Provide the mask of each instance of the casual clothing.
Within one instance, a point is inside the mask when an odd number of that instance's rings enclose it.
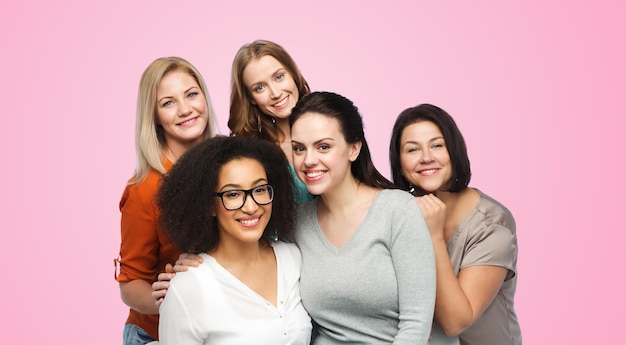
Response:
[[[314,196],[310,194],[304,183],[298,178],[294,168],[293,164],[289,164],[290,171],[292,175],[294,182],[294,203],[298,205],[312,200]]]
[[[123,334],[123,345],[144,345],[156,340],[148,334],[141,328],[131,323],[127,323],[124,327]]]
[[[459,335],[461,345],[521,345],[522,341],[520,328],[514,308],[514,296],[516,288],[517,276],[516,264],[518,252],[515,221],[510,211],[494,199],[479,191],[480,199],[475,209],[467,216],[461,222],[446,244],[456,276],[463,268],[480,265],[500,266],[509,270],[503,284],[491,305],[484,312],[469,328]]]
[[[125,189],[119,205],[121,213],[121,224],[120,271],[117,282],[126,282],[138,279],[144,280],[150,283],[156,281],[159,273],[164,271],[165,263],[173,263],[178,259],[180,252],[168,239],[157,224],[158,215],[155,197],[163,175],[152,169],[146,179],[139,183],[128,185]],[[131,308],[126,323],[138,326],[154,338],[158,340],[158,323],[159,315],[151,315],[143,314]],[[164,167],[168,170],[174,165],[168,160],[164,158]]]
[[[317,216],[319,198],[299,206],[294,238],[302,253],[301,293],[303,303],[316,325],[318,331],[312,342],[317,345],[354,343],[365,344],[427,344],[432,322],[435,300],[436,276],[433,246],[426,224],[418,205],[413,196],[401,190],[381,190],[373,201],[363,222],[344,246],[338,249],[330,243],[320,229]]]
[[[189,267],[188,271],[177,273],[170,283],[166,298],[160,308],[161,317],[159,331],[161,345],[179,344],[283,344],[304,345],[309,344],[312,330],[311,320],[302,304],[299,291],[299,281],[302,259],[298,248],[293,244],[278,241],[272,243],[276,259],[278,280],[277,293],[277,306],[273,305],[239,280],[224,268],[210,255],[200,254],[205,261],[198,267]]]

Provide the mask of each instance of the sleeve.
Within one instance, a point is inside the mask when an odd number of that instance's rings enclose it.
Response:
[[[499,266],[508,269],[509,273],[506,279],[510,279],[516,275],[517,241],[514,232],[500,224],[492,224],[483,226],[471,236],[460,269],[473,266],[484,265]]]
[[[183,344],[188,345],[203,344],[203,340],[195,330],[194,321],[201,317],[200,315],[193,315],[193,308],[189,308],[190,303],[195,303],[194,298],[196,295],[192,293],[193,288],[188,288],[183,290],[179,289],[180,285],[188,283],[188,281],[183,281],[177,276],[172,281],[169,289],[163,303],[160,307],[159,330],[159,345],[178,345]]]
[[[159,243],[157,225],[157,218],[156,205],[154,199],[158,186],[147,180],[140,185],[131,185],[127,186],[120,202],[121,220],[120,272],[117,281],[122,282],[139,279],[153,282],[156,278],[157,273]]]
[[[393,211],[393,221],[391,253],[398,282],[399,310],[399,330],[393,344],[427,344],[430,335],[435,305],[436,277],[434,251],[428,230],[420,209],[412,196],[403,204],[397,205]]]

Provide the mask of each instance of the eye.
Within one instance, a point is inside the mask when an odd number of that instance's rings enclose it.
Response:
[[[275,79],[278,81],[282,80],[283,78],[284,80],[285,75],[283,73],[279,73],[281,74],[276,75]]]
[[[234,190],[232,191],[228,191],[224,193],[223,197],[229,199],[236,199],[240,197],[242,193],[242,191]]]
[[[293,146],[292,147],[292,151],[297,154],[299,154],[303,152],[304,151],[304,147],[299,145],[295,145]]]
[[[254,194],[257,195],[265,194],[266,193],[268,189],[267,186],[258,186],[260,187],[256,187],[253,191]]]
[[[330,149],[330,145],[326,144],[320,144],[318,147],[318,149],[322,151],[326,151]]]
[[[442,143],[434,143],[432,146],[433,149],[439,149],[444,147],[444,144]]]
[[[254,92],[259,93],[263,91],[264,89],[264,85],[258,85],[253,88],[253,90]]]
[[[161,107],[168,107],[172,105],[173,105],[173,101],[169,100],[167,101],[163,103],[162,103]]]
[[[190,92],[187,96],[188,98],[192,98],[197,96],[198,94],[198,92]]]

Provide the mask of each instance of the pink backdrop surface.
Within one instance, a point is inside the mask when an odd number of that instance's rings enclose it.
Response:
[[[158,56],[182,56],[198,67],[205,77],[223,134],[229,133],[226,126],[231,62],[238,47],[259,37],[279,42],[292,54],[314,90],[336,91],[352,99],[362,112],[376,165],[389,177],[387,150],[393,120],[402,109],[422,103],[433,103],[447,110],[457,121],[467,141],[473,170],[473,185],[509,206],[517,220],[519,243],[519,281],[516,306],[526,344],[602,344],[622,342],[626,303],[619,265],[624,261],[623,183],[626,52],[625,4],[619,1],[504,1],[388,1],[365,4],[361,1],[264,2],[154,1],[24,1],[5,4],[0,12],[2,128],[0,139],[4,162],[0,184],[3,277],[0,289],[2,344],[37,344],[47,341],[75,344],[119,344],[128,308],[120,300],[112,263],[120,247],[118,200],[134,166],[134,118],[138,82],[143,69]]]

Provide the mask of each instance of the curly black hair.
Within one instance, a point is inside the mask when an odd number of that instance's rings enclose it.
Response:
[[[162,184],[157,195],[157,205],[160,211],[159,224],[167,237],[183,252],[196,253],[207,252],[218,246],[219,234],[216,218],[211,214],[221,168],[230,161],[241,158],[253,159],[261,163],[266,172],[268,183],[274,187],[274,197],[272,203],[272,215],[262,237],[267,238],[276,233],[279,238],[285,238],[291,231],[295,223],[295,205],[293,201],[294,182],[289,169],[288,161],[283,152],[278,146],[268,141],[239,136],[235,137],[218,136],[206,140],[186,152],[163,179]]]

